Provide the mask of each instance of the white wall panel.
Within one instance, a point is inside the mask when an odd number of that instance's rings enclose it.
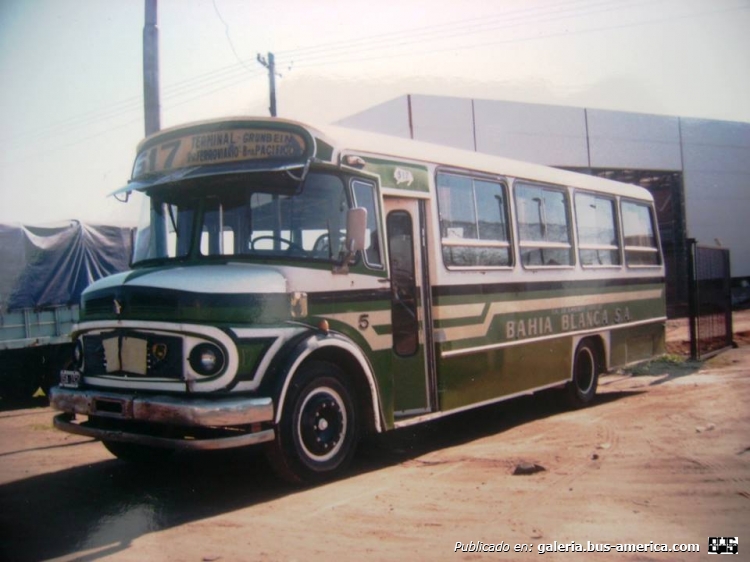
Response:
[[[604,168],[679,171],[681,167],[679,118],[662,116],[589,109],[587,115],[591,164],[592,168]]]
[[[587,167],[588,163],[585,122],[583,109],[566,107],[528,104],[512,102],[484,100],[474,100],[477,149],[480,152],[553,166],[564,166]]]
[[[472,105],[471,100],[463,98],[458,98],[418,95],[411,95],[412,120],[414,139],[467,150],[474,150],[474,143]]]
[[[683,144],[696,144],[750,148],[750,124],[746,123],[689,118],[681,118],[682,136]]]
[[[403,96],[367,109],[361,112],[345,118],[333,124],[344,127],[405,138],[409,138],[410,134],[407,96]]]
[[[732,275],[736,277],[750,276],[750,230],[748,226],[750,219],[750,124],[693,119],[681,119],[683,145],[684,179],[688,235],[697,239],[700,243],[712,245],[718,240],[731,251]]]

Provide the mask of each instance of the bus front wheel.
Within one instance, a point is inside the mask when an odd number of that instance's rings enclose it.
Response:
[[[598,347],[590,340],[582,340],[576,349],[574,357],[572,379],[567,386],[568,402],[574,407],[583,407],[589,405],[594,398],[597,389],[598,379],[601,369],[601,362],[599,358]]]
[[[332,478],[344,470],[353,457],[358,437],[358,423],[353,392],[342,371],[336,365],[321,361],[311,361],[304,365],[294,378],[288,390],[281,421],[276,430],[276,439],[269,451],[269,460],[278,474],[287,481],[298,484],[312,484]]]

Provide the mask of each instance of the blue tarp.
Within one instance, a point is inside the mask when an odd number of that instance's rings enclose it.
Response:
[[[132,248],[132,228],[126,227],[85,224],[75,221],[47,226],[37,226],[0,224],[0,312],[26,308],[38,309],[47,307],[77,304],[84,289],[95,280],[128,269]]]

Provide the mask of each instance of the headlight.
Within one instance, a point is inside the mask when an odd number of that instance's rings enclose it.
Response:
[[[206,343],[195,346],[192,350],[189,357],[189,362],[193,370],[200,375],[209,376],[218,373],[224,366],[224,355],[221,349],[217,345]]]

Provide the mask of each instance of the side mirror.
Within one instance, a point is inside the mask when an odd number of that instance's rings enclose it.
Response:
[[[348,267],[355,254],[359,251],[364,251],[366,240],[367,218],[367,210],[363,207],[356,207],[349,210],[347,214],[347,222],[345,244],[345,253],[339,265],[334,268],[334,273],[344,274],[348,274]]]
[[[367,210],[363,207],[357,207],[349,210],[347,214],[346,241],[346,248],[347,252],[352,254],[365,249],[365,245],[367,222]]]

